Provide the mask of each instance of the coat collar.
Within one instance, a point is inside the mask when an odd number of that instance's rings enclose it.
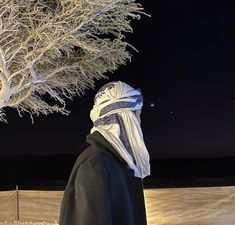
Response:
[[[102,149],[104,148],[111,152],[119,159],[121,163],[126,164],[127,164],[124,159],[120,156],[113,146],[97,131],[96,131],[91,134],[89,134],[86,136],[86,140],[88,144],[97,148],[98,149]]]

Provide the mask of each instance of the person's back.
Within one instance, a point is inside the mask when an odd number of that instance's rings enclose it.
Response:
[[[96,103],[91,112],[91,117],[95,125],[87,137],[87,141],[90,146],[80,154],[74,166],[64,193],[61,209],[59,225],[146,225],[146,215],[143,191],[143,186],[142,179],[150,173],[149,157],[143,141],[140,129],[139,118],[129,109],[131,106],[134,112],[141,109],[143,103],[135,96],[142,95],[138,92],[132,92],[133,99],[130,95],[123,100],[125,94],[116,97],[122,101],[112,101],[112,89],[114,89],[114,93],[119,89],[114,86],[119,85],[123,90],[125,84],[121,82],[115,82],[112,86],[107,85],[96,94],[95,103]],[[108,103],[110,97],[112,104],[106,104],[103,108],[103,102]],[[126,101],[128,97],[135,101]],[[103,91],[107,89],[107,94]],[[129,140],[135,138],[137,140]]]

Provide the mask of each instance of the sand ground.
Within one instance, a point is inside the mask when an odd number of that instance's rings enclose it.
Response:
[[[235,186],[222,186],[220,187],[212,187],[190,188],[161,188],[144,190],[148,223],[148,225],[235,225]],[[40,225],[56,225],[58,224],[55,219],[55,223],[37,222],[6,222],[8,223],[0,222],[0,225]]]

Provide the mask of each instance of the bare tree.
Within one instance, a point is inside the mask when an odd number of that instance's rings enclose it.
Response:
[[[140,15],[144,13],[141,5],[133,0],[4,0],[0,0],[0,120],[7,122],[3,107],[12,107],[18,110],[20,116],[22,112],[28,112],[31,116],[34,114],[38,115],[41,113],[45,115],[49,113],[58,112],[66,115],[70,112],[65,109],[66,103],[66,98],[72,99],[76,94],[80,95],[84,93],[85,89],[93,86],[96,79],[104,78],[107,71],[112,72],[117,69],[119,65],[124,64],[132,57],[126,48],[129,44],[124,40],[126,32],[132,32],[132,28],[130,22],[133,19],[139,19]],[[60,104],[51,106],[42,96],[47,95]]]

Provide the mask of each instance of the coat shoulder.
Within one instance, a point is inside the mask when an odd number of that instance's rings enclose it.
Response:
[[[105,149],[95,149],[91,147],[89,147],[81,153],[78,158],[75,164],[79,167],[81,166],[92,165],[99,165],[106,166],[109,168],[117,167],[119,165],[120,167],[120,164],[118,160],[114,154],[113,156],[113,153],[104,148]]]

